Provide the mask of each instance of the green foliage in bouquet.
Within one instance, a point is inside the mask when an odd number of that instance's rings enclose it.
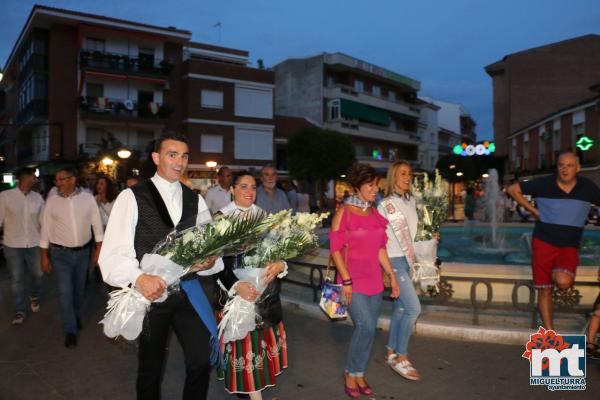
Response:
[[[435,233],[439,232],[441,223],[446,220],[448,213],[448,198],[442,184],[442,178],[437,169],[435,172],[435,178],[433,182],[429,180],[428,176],[425,173],[424,178],[416,177],[413,183],[413,188],[412,193],[415,199],[418,216],[418,226],[415,241],[423,241],[432,239]]]
[[[234,216],[221,216],[215,219],[212,223],[200,226],[196,226],[171,235],[157,247],[155,252],[168,258],[185,269],[189,268],[211,256],[217,256],[226,253],[238,253],[257,245],[266,231],[284,217],[284,214],[266,215],[266,213],[249,214],[246,218],[238,218]]]
[[[253,267],[263,267],[272,262],[280,260],[289,260],[304,255],[318,247],[318,238],[315,232],[316,228],[320,226],[322,221],[328,216],[328,213],[317,214],[305,213],[298,213],[292,216],[290,210],[287,210],[285,216],[279,220],[276,224],[272,225],[259,246],[249,253],[244,259],[244,264]]]

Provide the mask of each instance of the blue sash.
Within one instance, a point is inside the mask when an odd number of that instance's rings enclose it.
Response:
[[[218,339],[217,326],[212,307],[207,298],[202,288],[198,279],[181,281],[180,285],[186,294],[193,307],[211,335],[209,343],[211,347],[210,364],[213,366],[220,362],[221,357],[219,340]]]

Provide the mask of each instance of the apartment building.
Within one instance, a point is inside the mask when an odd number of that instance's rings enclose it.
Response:
[[[407,159],[416,166],[418,161],[420,107],[417,98],[420,82],[384,68],[341,53],[324,53],[313,57],[286,60],[274,66],[276,86],[275,111],[277,115],[306,118],[328,129],[338,131],[351,137],[355,145],[358,160],[369,163],[377,168],[386,168],[392,162],[398,159]]]

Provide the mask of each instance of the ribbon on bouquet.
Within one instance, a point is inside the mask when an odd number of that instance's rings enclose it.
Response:
[[[180,286],[185,292],[193,307],[211,335],[210,341],[209,343],[211,347],[210,362],[214,367],[220,360],[220,346],[218,336],[217,325],[211,304],[209,302],[202,288],[198,279],[180,281]]]

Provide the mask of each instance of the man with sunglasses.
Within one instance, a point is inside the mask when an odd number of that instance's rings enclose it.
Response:
[[[56,173],[55,182],[57,189],[57,195],[48,197],[44,211],[42,221],[40,247],[41,265],[42,271],[49,273],[54,269],[58,287],[60,312],[65,339],[65,347],[72,348],[77,346],[77,331],[82,328],[81,319],[87,269],[90,258],[88,243],[93,232],[96,245],[92,261],[97,262],[103,238],[103,229],[99,210],[94,197],[77,186],[76,170],[71,167],[63,167]]]

